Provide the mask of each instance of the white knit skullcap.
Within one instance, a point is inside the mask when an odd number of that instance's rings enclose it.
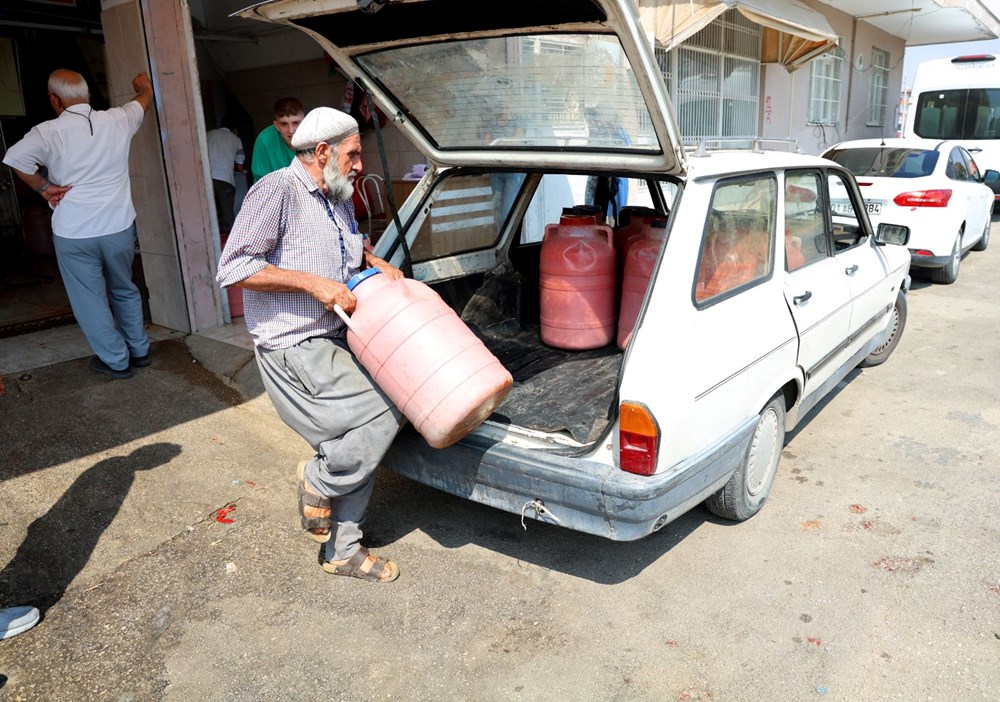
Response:
[[[340,110],[325,106],[312,109],[304,118],[292,136],[291,145],[297,151],[309,150],[324,142],[335,144],[351,134],[359,133],[359,127],[355,118]]]

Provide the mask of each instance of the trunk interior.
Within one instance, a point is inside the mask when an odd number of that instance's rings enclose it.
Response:
[[[539,259],[541,243],[513,246],[510,256],[510,263],[486,274],[477,274],[436,284],[432,286],[463,319],[513,376],[514,385],[504,403],[495,411],[489,420],[545,432],[562,434],[586,445],[600,438],[612,416],[623,352],[613,343],[598,349],[583,351],[562,350],[544,344],[540,337],[539,298]]]

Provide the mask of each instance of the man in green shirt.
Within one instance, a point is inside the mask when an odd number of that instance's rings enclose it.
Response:
[[[283,97],[274,104],[274,123],[261,131],[255,141],[251,162],[251,171],[255,181],[276,170],[289,166],[296,153],[291,147],[292,136],[304,118],[304,109],[302,103],[294,97]]]

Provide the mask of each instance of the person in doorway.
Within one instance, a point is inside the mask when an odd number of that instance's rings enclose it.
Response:
[[[353,356],[344,338],[345,324],[334,311],[336,305],[351,313],[357,300],[345,284],[363,268],[376,268],[395,281],[403,273],[366,250],[353,213],[353,183],[362,169],[359,127],[353,116],[329,107],[318,107],[307,114],[291,140],[297,155],[288,167],[269,174],[250,187],[219,262],[217,281],[222,287],[236,286],[244,288],[246,326],[254,341],[256,361],[266,389],[279,416],[311,445],[316,455],[299,464],[298,491],[302,525],[312,539],[325,544],[324,571],[379,582],[395,581],[400,571],[396,563],[370,553],[361,544],[363,522],[374,485],[376,468],[403,423],[402,415]]]
[[[284,97],[275,102],[273,110],[273,123],[260,132],[255,141],[251,161],[251,172],[255,181],[274,171],[289,166],[295,156],[295,152],[292,146],[292,138],[304,117],[303,104],[295,97]]]
[[[234,216],[235,204],[235,173],[243,173],[245,157],[242,142],[237,135],[237,122],[230,114],[223,118],[220,128],[209,131],[206,136],[214,196],[221,233],[223,237],[231,230]]]
[[[40,613],[37,608],[29,606],[0,607],[0,640],[11,638],[28,630],[35,626],[40,619]]]
[[[73,71],[59,68],[48,77],[48,97],[57,117],[33,127],[24,138],[9,148],[3,160],[20,179],[40,194],[53,209],[52,224],[57,262],[75,318],[96,355],[90,361],[92,371],[118,380],[133,377],[132,367],[149,366],[149,340],[145,332],[141,294],[131,277],[136,244],[135,212],[131,195],[128,166],[131,141],[153,101],[152,83],[146,72],[140,72],[131,80],[136,96],[122,107],[99,111],[90,106],[90,92],[84,77]]]

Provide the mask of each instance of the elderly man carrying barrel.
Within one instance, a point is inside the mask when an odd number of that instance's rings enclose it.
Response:
[[[367,250],[356,223],[352,201],[353,182],[362,169],[358,124],[349,114],[324,106],[308,112],[291,140],[297,156],[289,166],[262,177],[248,192],[221,257],[217,278],[220,285],[244,288],[245,322],[254,342],[257,362],[266,389],[280,417],[312,446],[316,455],[299,464],[298,496],[303,529],[315,540],[326,544],[322,567],[326,572],[378,582],[394,581],[400,572],[396,562],[371,554],[361,544],[361,528],[374,485],[375,470],[403,423],[402,415],[353,356],[344,338],[345,325],[333,310],[336,304],[351,313],[357,301],[345,283],[363,268],[375,267],[394,280],[403,277],[401,272]]]

